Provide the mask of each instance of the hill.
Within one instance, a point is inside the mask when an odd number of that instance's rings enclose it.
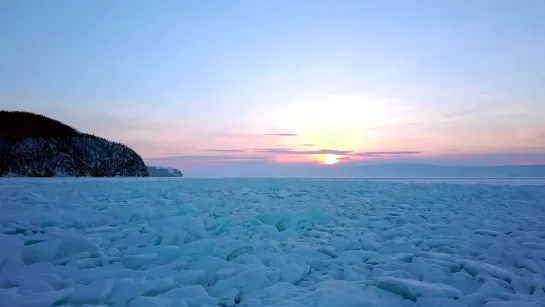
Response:
[[[109,141],[103,138],[80,132],[73,128],[58,121],[42,115],[27,112],[11,111],[0,111],[0,176],[20,176],[37,177],[70,176],[110,177],[119,176],[148,176],[148,171],[141,157],[130,148],[122,144]]]
[[[149,175],[151,177],[183,177],[183,173],[179,170],[174,168],[167,167],[153,166],[147,166]]]

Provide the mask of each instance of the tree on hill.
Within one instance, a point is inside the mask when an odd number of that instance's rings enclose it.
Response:
[[[45,116],[28,112],[18,111],[0,111],[0,135],[7,138],[48,138],[71,137],[78,135],[78,131],[75,129],[58,121]]]

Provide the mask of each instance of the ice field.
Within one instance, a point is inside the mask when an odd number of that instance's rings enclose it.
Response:
[[[245,179],[205,180],[139,179],[0,179],[0,306],[114,306],[146,307],[187,306],[319,306],[323,307],[410,306],[435,307],[467,306],[516,307],[545,306],[545,185],[468,184],[373,182],[330,180]]]

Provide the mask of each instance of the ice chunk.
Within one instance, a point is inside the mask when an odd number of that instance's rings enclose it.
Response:
[[[188,267],[194,270],[204,270],[208,272],[215,272],[224,269],[228,268],[233,267],[232,263],[222,259],[212,256],[204,256],[198,260],[189,264]]]
[[[183,306],[183,302],[179,305],[179,302],[184,301],[188,307],[215,306],[218,304],[218,299],[209,296],[205,289],[199,285],[189,286],[173,289],[161,295],[158,297],[171,299],[174,303],[175,307],[176,306]]]
[[[197,284],[203,285],[207,284],[211,279],[210,275],[207,271],[201,270],[187,270],[173,277],[175,281],[177,281],[182,284],[185,285],[199,285]]]
[[[7,235],[0,233],[0,272],[3,265],[9,266],[11,267],[20,265],[23,263],[22,258],[22,254],[24,243],[18,236],[12,235]]]
[[[87,238],[77,233],[72,233],[54,240],[44,241],[34,244],[25,246],[22,253],[23,261],[27,264],[35,263],[45,261],[50,262],[56,259],[63,258],[83,253],[88,253],[92,255],[96,253],[99,248]]]
[[[180,247],[175,245],[164,245],[162,246],[156,246],[152,249],[151,250],[156,253],[166,262],[172,261],[182,256],[182,253]]]
[[[489,274],[489,275],[505,280],[509,282],[514,278],[514,274],[498,266],[482,262],[475,261],[471,260],[460,259],[457,262],[472,275],[475,276],[481,273]]]
[[[483,285],[476,292],[472,294],[462,298],[463,302],[471,304],[488,302],[495,301],[515,301],[522,300],[526,301],[530,297],[523,295],[517,295],[507,291],[507,288],[511,288],[509,284],[504,281],[499,279],[482,276],[478,276],[486,279]]]
[[[537,288],[533,280],[532,280],[528,278],[520,277],[516,277],[510,282],[511,286],[515,292],[515,293],[520,294],[528,295],[532,294],[533,291],[534,293],[534,288]]]
[[[87,252],[82,252],[80,253],[72,254],[72,255],[60,258],[54,260],[53,263],[57,265],[65,265],[70,262],[76,261],[83,258],[87,258],[91,257],[91,254]]]
[[[307,235],[317,238],[329,239],[332,238],[332,234],[328,232],[321,231],[315,230],[309,230],[308,232],[307,230]]]
[[[77,233],[73,233],[59,238],[59,242],[56,251],[55,258],[59,258],[82,252],[87,252],[93,255],[97,252],[98,248],[96,245],[87,238]]]
[[[358,283],[341,280],[324,280],[326,281],[319,282],[317,286],[317,288],[321,288],[325,289],[338,291],[343,292],[356,293],[360,293],[364,290],[364,286]]]
[[[428,221],[421,216],[416,214],[405,214],[396,218],[396,219],[398,223],[415,224],[420,224],[418,225],[424,224]]]
[[[55,291],[55,290],[52,286],[41,280],[29,279],[18,287],[18,292],[21,294],[37,293]]]
[[[125,306],[132,299],[145,294],[153,290],[152,284],[147,281],[129,278],[116,279],[114,283],[113,289],[109,297],[108,301],[111,305],[115,307],[120,306]]]
[[[20,306],[21,302],[23,302],[23,296],[17,293],[17,288],[13,288],[7,289],[0,288],[0,306],[4,307],[4,306],[8,307],[15,306]]]
[[[297,287],[292,284],[293,283],[284,282],[280,282],[273,285],[263,288],[263,290],[266,296],[269,297],[281,296],[287,293],[292,292],[297,290]]]
[[[397,294],[407,299],[415,300],[420,297],[441,297],[458,298],[462,296],[462,292],[454,287],[445,284],[437,283],[430,283],[414,280],[391,277],[379,277],[375,283],[377,287]]]
[[[495,301],[493,302],[489,302],[484,304],[484,307],[538,307],[543,306],[533,302],[523,301]]]
[[[145,278],[148,274],[149,276],[149,271],[142,271],[130,269],[123,268],[123,269],[116,270],[109,272],[105,272],[101,270],[97,272],[97,275],[102,273],[102,276],[96,276],[96,278],[108,277],[111,278],[115,279],[122,278]],[[84,276],[88,275],[88,273],[87,272]]]
[[[450,247],[457,246],[457,245],[454,240],[450,239],[428,239],[423,241],[422,246],[430,248],[436,248],[445,246],[446,247]]]
[[[64,290],[45,292],[40,293],[36,293],[26,296],[25,295],[18,305],[21,307],[47,307],[54,306],[61,302],[65,301],[70,295],[74,290],[69,288]]]
[[[158,238],[157,239],[156,243],[159,243],[163,245],[176,245],[180,246],[186,243],[189,233],[183,230],[178,230],[166,227],[163,227],[160,232],[160,234]]]
[[[453,255],[452,254],[437,252],[421,252],[417,254],[417,255],[421,257],[432,259],[447,261],[453,261],[454,259]]]
[[[76,287],[74,292],[70,295],[69,302],[77,305],[84,304],[97,304],[106,303],[109,295],[113,288],[113,281],[110,279],[100,279],[95,281],[88,285],[83,285]]]
[[[417,251],[418,250],[416,247],[412,242],[404,240],[389,240],[383,243],[383,245],[390,250],[395,253],[413,253]]]
[[[333,247],[334,245],[336,249],[340,251],[353,250],[358,250],[362,249],[362,245],[360,241],[359,241],[355,238],[348,238],[350,239],[336,237],[331,239],[331,244]]]
[[[165,219],[161,225],[165,232],[179,232],[181,229],[187,232],[191,238],[195,239],[205,237],[206,233],[203,221],[200,217],[186,216],[172,216]]]
[[[156,262],[159,259],[157,254],[155,253],[151,253],[149,254],[131,255],[123,257],[122,261],[120,262],[126,267],[132,269],[138,269],[145,265],[151,264]]]
[[[284,264],[279,267],[280,271],[281,271],[280,276],[280,280],[286,282],[293,284],[295,284],[299,282],[304,276],[306,274],[310,271],[310,267],[309,266],[305,266],[294,264]]]
[[[377,251],[382,249],[382,247],[380,244],[373,240],[369,239],[361,239],[360,243],[361,243],[362,248],[366,250],[373,250]]]
[[[41,276],[37,276],[32,274],[28,274],[20,275],[18,274],[10,277],[9,284],[10,286],[14,286],[18,288],[18,293],[24,295],[41,292],[50,292],[56,290],[48,283],[40,278]]]
[[[451,298],[447,298],[427,297],[420,297],[417,301],[417,306],[420,307],[466,307],[468,306],[458,301]]]
[[[175,305],[172,300],[164,298],[140,296],[130,301],[128,307],[184,307],[188,307],[184,300],[178,300]]]
[[[545,250],[545,243],[531,242],[525,242],[521,244],[521,246],[528,249],[542,251],[540,250]]]
[[[278,229],[275,227],[271,225],[263,224],[259,225],[255,228],[263,235],[269,235],[271,236],[277,233],[278,233]]]
[[[452,254],[456,254],[456,249],[446,246],[440,246],[434,249],[434,250],[438,252]]]
[[[193,256],[198,255],[202,255],[213,254],[218,244],[217,240],[211,239],[204,239],[184,244],[180,248],[182,255]]]
[[[317,251],[327,255],[333,258],[335,258],[339,257],[339,255],[333,248],[324,246],[321,246],[316,249]]]
[[[55,274],[41,273],[34,272],[33,274],[21,275],[18,276],[21,278],[32,278],[32,279],[44,282],[51,286],[54,290],[60,290],[68,287],[69,283],[69,281],[64,279],[59,276]]]
[[[86,234],[96,233],[103,232],[118,232],[119,230],[118,228],[111,226],[99,226],[95,227],[87,228],[85,231]]]
[[[237,301],[240,296],[240,291],[236,288],[226,288],[224,289],[218,290],[217,289],[215,293],[213,289],[211,292],[211,295],[219,300],[220,305],[230,306],[234,306],[237,305]]]
[[[264,213],[256,216],[255,218],[262,222],[262,223],[275,226],[278,222],[280,222],[282,218],[282,214],[280,213]]]
[[[446,278],[450,275],[450,269],[446,267],[438,266],[425,261],[422,259],[417,257],[413,257],[411,264],[411,273],[419,279],[425,281],[431,282],[440,281]]]
[[[373,271],[373,275],[377,276],[388,276],[407,279],[412,279],[413,277],[413,275],[412,275],[406,271],[402,270],[385,271],[385,272],[379,268],[374,268]]]
[[[230,278],[218,281],[210,290],[216,293],[222,293],[226,289],[234,287],[240,290],[241,294],[244,294],[253,291],[257,290],[264,287],[269,286],[269,282],[266,271],[264,267],[255,267]]]
[[[272,238],[282,242],[291,239],[297,239],[299,235],[298,234],[296,230],[292,229],[288,229],[281,232],[277,232],[270,236],[272,237]]]
[[[42,262],[52,262],[55,258],[56,250],[59,242],[45,241],[36,244],[24,246],[22,250],[22,259],[25,264],[30,264]]]
[[[400,253],[398,254],[388,255],[375,258],[367,260],[367,263],[371,264],[375,264],[391,262],[409,262],[414,256],[414,254],[408,253]]]
[[[84,259],[79,259],[75,261],[77,267],[81,269],[92,268],[97,267],[101,265],[101,259],[97,258],[88,258]]]
[[[496,231],[489,230],[483,229],[477,229],[476,231],[475,229],[475,234],[486,235],[494,237],[497,237],[500,233]]]
[[[379,307],[371,298],[366,296],[364,292],[360,292],[352,293],[348,291],[340,289],[335,289],[319,288],[308,294],[300,296],[294,300],[301,305],[293,305],[296,306],[302,306],[325,307],[335,306],[352,307]]]
[[[425,259],[426,262],[436,266],[441,266],[446,268],[451,272],[457,272],[461,270],[461,265],[458,263],[436,259]]]
[[[232,260],[233,263],[238,264],[257,265],[263,265],[263,263],[256,255],[252,254],[243,254]]]
[[[17,234],[17,229],[13,227],[7,227],[5,226],[0,228],[0,232],[4,234],[9,235]]]
[[[301,256],[312,259],[323,260],[330,260],[333,258],[332,257],[316,250],[315,249],[300,247],[301,248],[296,248],[293,252],[293,254],[300,256]]]
[[[300,217],[295,214],[284,214],[283,218],[276,224],[276,226],[279,232],[280,232],[287,230],[293,230],[297,229],[297,226],[300,220],[299,218]]]

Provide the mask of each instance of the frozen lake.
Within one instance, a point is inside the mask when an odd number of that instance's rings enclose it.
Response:
[[[410,183],[436,183],[459,184],[476,184],[499,185],[545,185],[545,178],[359,178],[357,179],[342,179],[345,180],[351,180],[367,182],[367,181],[374,182],[387,182]]]
[[[7,178],[0,181],[0,306],[129,306],[133,307],[178,306],[417,306],[426,307],[453,306],[545,306],[545,179],[198,179],[37,179]]]

